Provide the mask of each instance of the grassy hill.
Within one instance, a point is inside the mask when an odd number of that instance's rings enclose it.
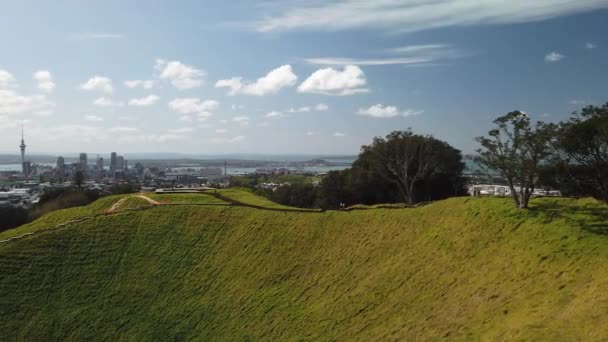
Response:
[[[502,340],[596,340],[608,338],[608,207],[593,200],[536,199],[530,211],[516,211],[507,199],[455,198],[412,209],[366,209],[349,211],[306,212],[288,211],[272,204],[268,210],[227,203],[211,195],[157,195],[148,197],[161,205],[130,196],[105,198],[86,207],[55,212],[16,230],[0,233],[0,240],[31,233],[35,233],[0,244],[0,340],[260,340],[415,340],[440,338]],[[232,190],[221,195],[263,203],[251,194]]]

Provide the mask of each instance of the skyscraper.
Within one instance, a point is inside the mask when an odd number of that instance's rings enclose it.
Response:
[[[80,153],[80,159],[79,157],[80,163],[80,169],[84,171],[86,171],[88,166],[88,158],[86,153]]]
[[[102,158],[98,155],[97,154],[96,169],[99,171],[103,170],[104,166],[104,162],[103,158]]]
[[[110,163],[110,172],[112,173],[116,171],[117,169],[117,154],[116,152],[112,152],[111,154]]]

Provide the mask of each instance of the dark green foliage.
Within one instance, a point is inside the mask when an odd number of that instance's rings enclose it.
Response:
[[[21,207],[17,207],[10,205],[0,206],[0,232],[12,228],[17,227],[24,224],[28,222],[28,211]]]
[[[488,131],[488,136],[475,138],[482,147],[478,150],[479,156],[478,161],[489,169],[497,171],[506,181],[510,189],[515,205],[519,208],[527,208],[531,196],[538,183],[541,165],[551,155],[550,142],[555,134],[555,127],[538,121],[534,126],[525,112],[513,111],[497,118],[494,122],[497,128]]]
[[[582,109],[580,113],[574,112],[569,121],[560,123],[558,133],[555,139],[555,153],[551,167],[545,175],[546,180],[557,187],[565,193],[573,195],[590,195],[608,202],[608,103],[600,107],[590,106]]]

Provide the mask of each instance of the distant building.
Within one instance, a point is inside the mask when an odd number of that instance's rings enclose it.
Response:
[[[88,160],[87,153],[80,153],[79,161],[80,167],[81,170],[86,171],[88,166]]]
[[[104,162],[103,158],[99,157],[99,154],[97,157],[96,165],[96,169],[100,171],[103,170],[104,166]]]
[[[123,171],[124,169],[124,156],[121,155],[116,157],[116,171]]]
[[[59,169],[64,169],[65,167],[65,161],[63,157],[61,156],[60,155],[57,159],[56,164],[56,168]]]
[[[117,154],[116,152],[112,152],[111,154],[110,161],[110,172],[113,173],[117,170]]]
[[[26,146],[24,140],[24,136],[23,127],[22,129],[22,136],[20,146],[19,144],[21,154],[22,174],[26,176],[30,174],[30,168],[28,163],[26,168],[25,153]]]

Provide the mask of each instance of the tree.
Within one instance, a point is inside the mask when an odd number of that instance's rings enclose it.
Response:
[[[479,155],[478,160],[489,169],[499,172],[505,179],[509,187],[514,201],[517,208],[528,208],[530,198],[538,182],[541,163],[546,160],[551,153],[550,142],[554,134],[555,126],[538,122],[533,126],[525,113],[518,111],[513,111],[494,120],[497,128],[490,130],[487,137],[480,137],[476,138],[482,147],[478,151]]]
[[[84,177],[85,179],[84,172],[81,170],[77,170],[74,175],[73,180],[74,184],[80,189],[81,189],[84,182]]]
[[[415,202],[417,192],[422,192],[424,198],[428,191],[421,190],[420,186],[424,184],[431,185],[430,179],[440,174],[451,175],[459,179],[464,166],[460,152],[448,144],[429,136],[416,135],[410,129],[408,131],[394,131],[384,138],[376,137],[371,145],[363,146],[358,160],[365,159],[367,164],[374,170],[377,175],[394,186],[397,190],[400,198],[406,203],[411,204]]]
[[[574,195],[590,195],[608,202],[608,102],[601,107],[589,106],[582,109],[580,113],[574,112],[570,120],[566,122],[561,122],[559,126],[559,133],[556,137],[554,146],[556,151],[553,163],[553,176],[561,191],[565,186],[568,192]]]

